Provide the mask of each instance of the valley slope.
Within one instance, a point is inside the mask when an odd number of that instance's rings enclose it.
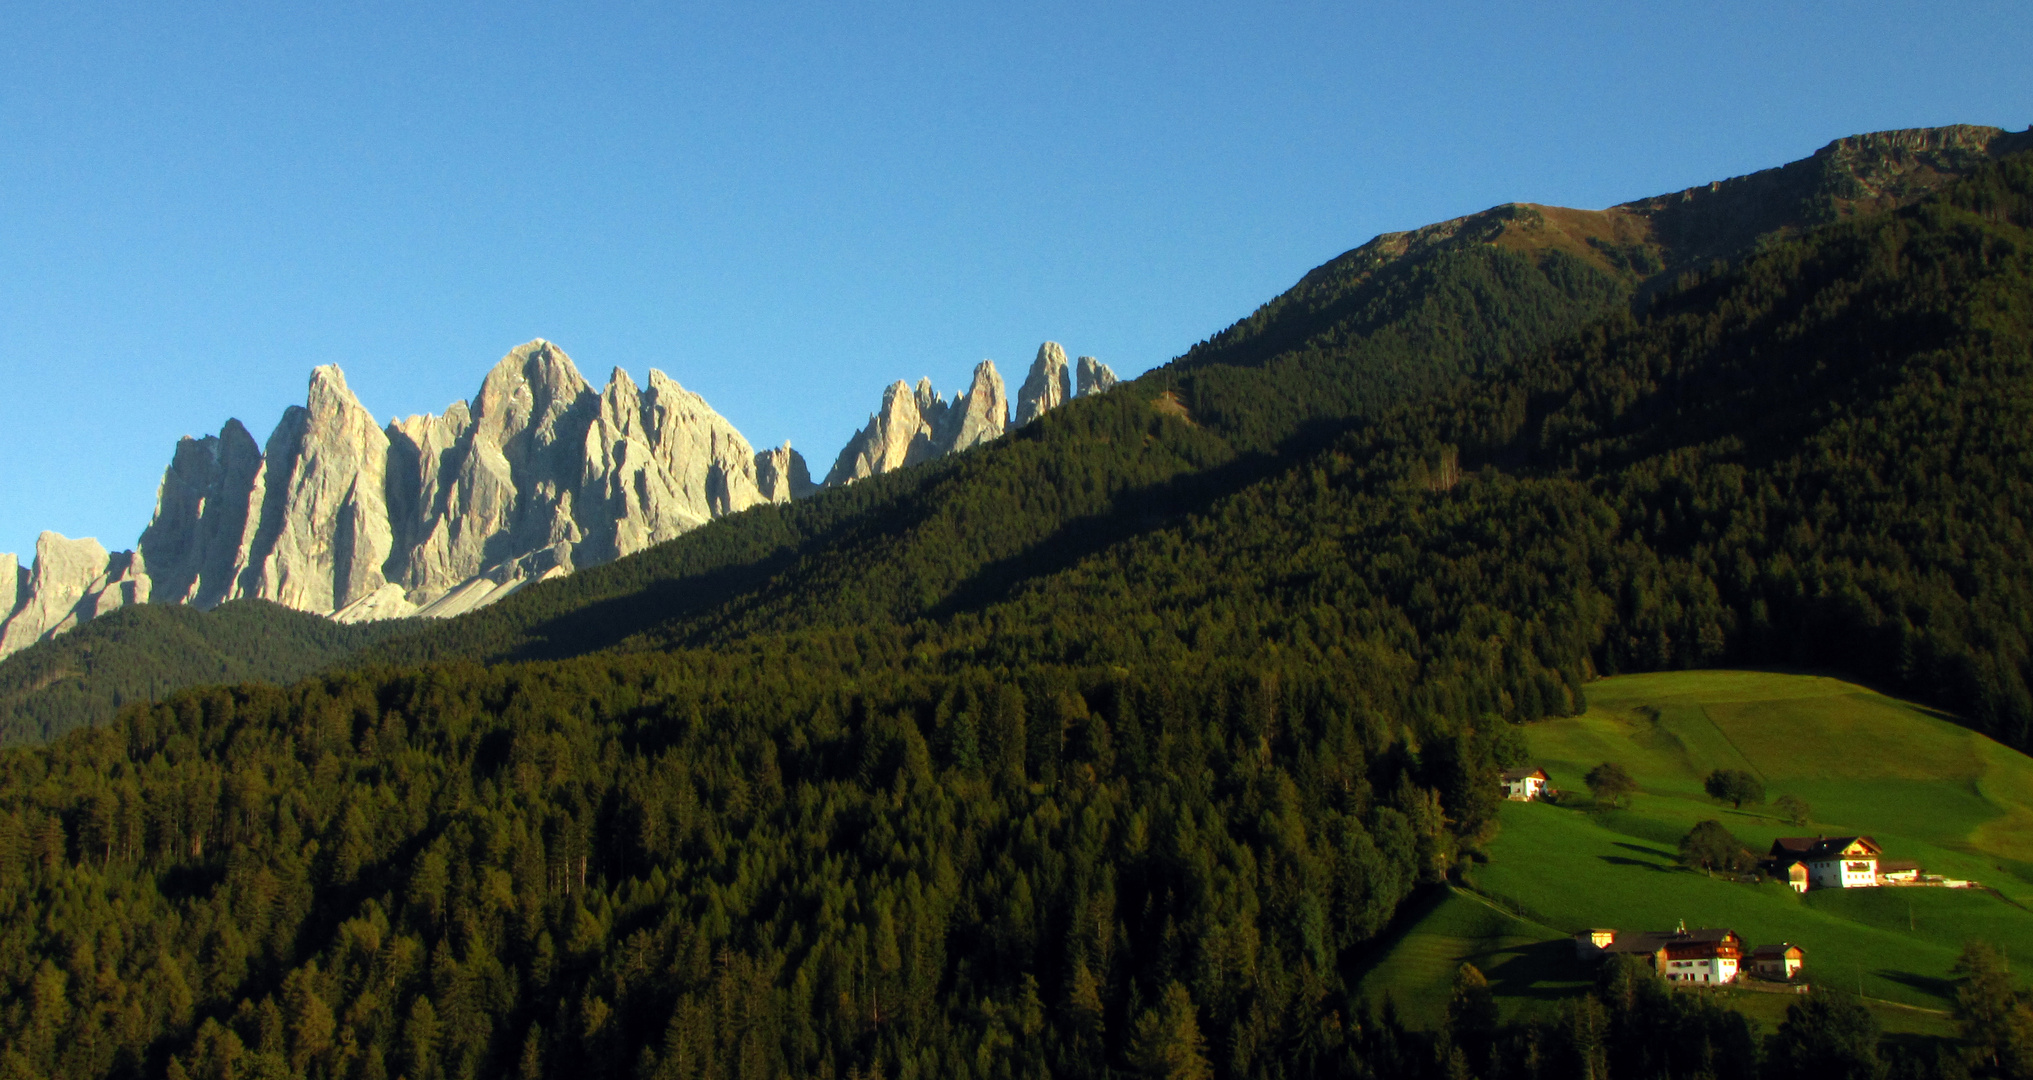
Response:
[[[337,1076],[1102,1075],[1183,1061],[1202,1076],[1459,1076],[1467,1063],[1359,999],[1364,962],[1406,900],[1462,869],[1464,851],[1510,838],[1492,778],[1613,674],[1790,660],[1886,681],[2000,741],[2025,742],[2033,426],[2033,155],[1988,162],[1916,203],[1830,222],[1666,284],[1652,301],[1542,322],[1425,389],[1324,414],[1267,402],[1233,423],[1190,365],[1063,405],[1003,440],[784,507],[751,507],[643,554],[523,590],[485,611],[376,643],[366,664],[294,685],[192,688],[0,762],[0,983],[22,1007],[1,1013],[8,1067],[27,1074],[271,1073]],[[1532,1031],[1553,1063],[1581,1050],[1556,1028]],[[1684,1032],[1739,1030],[1691,1005]]]

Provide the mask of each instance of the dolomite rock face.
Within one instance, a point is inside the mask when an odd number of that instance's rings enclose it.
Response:
[[[975,367],[969,390],[958,396],[951,408],[952,430],[944,452],[958,452],[1001,437],[1008,427],[1008,402],[1004,383],[992,360],[984,359]]]
[[[21,574],[15,556],[6,556],[0,565],[14,585],[15,606],[0,626],[0,658],[36,642],[58,635],[95,616],[132,603],[146,603],[150,597],[150,582],[140,557],[131,551],[109,555],[94,538],[70,539],[46,530],[38,538],[34,566],[28,574]]]
[[[4,627],[7,621],[28,597],[27,573],[19,564],[17,556],[12,553],[0,553],[0,627]]]
[[[771,462],[770,494],[758,479],[759,456],[731,424],[665,374],[652,370],[643,388],[618,368],[597,393],[562,351],[540,339],[510,351],[486,376],[472,401],[378,426],[333,366],[313,372],[306,406],[289,409],[262,451],[236,421],[215,437],[182,440],[164,477],[155,517],[142,539],[118,596],[131,595],[141,566],[161,568],[157,599],[209,607],[230,599],[258,597],[347,621],[455,614],[493,602],[531,583],[639,551],[725,514],[810,493],[809,475],[787,445]]]
[[[869,424],[854,436],[842,450],[823,486],[836,487],[978,446],[1000,437],[1009,427],[1007,398],[1004,384],[992,360],[984,360],[975,367],[969,388],[948,402],[934,390],[929,378],[922,378],[914,389],[900,380],[886,389],[881,409],[870,417]]]
[[[788,444],[759,452],[699,396],[653,368],[641,387],[618,367],[597,392],[562,351],[540,339],[512,350],[488,372],[473,400],[378,426],[334,365],[313,370],[305,406],[289,408],[264,447],[236,420],[211,437],[180,439],[159,488],[157,507],[134,552],[107,553],[97,542],[44,533],[31,569],[0,555],[0,657],[128,603],[163,602],[209,607],[234,599],[260,598],[345,621],[454,616],[490,604],[531,584],[639,551],[722,516],[760,504],[789,502],[816,492],[804,458]],[[993,361],[983,360],[965,391],[946,401],[927,379],[888,387],[881,409],[842,451],[826,483],[841,485],[991,442],[1011,427],[1007,389]],[[1069,398],[1065,353],[1047,342],[1033,367],[1018,411],[1031,418]]]
[[[1024,426],[1051,409],[1063,404],[1072,396],[1066,355],[1059,343],[1047,341],[1041,346],[1018,395],[1015,426]]]
[[[1091,356],[1081,356],[1077,362],[1077,397],[1083,397],[1105,392],[1118,385],[1120,381],[1110,367]]]
[[[773,503],[783,503],[806,497],[819,488],[811,479],[807,465],[801,454],[792,448],[790,442],[785,442],[781,447],[757,452],[755,456],[755,473],[759,492],[764,500]]]
[[[254,490],[264,459],[254,439],[237,420],[229,420],[217,436],[181,439],[159,489],[156,514],[136,545],[154,580],[153,602],[190,603],[209,608],[223,600],[233,590],[235,566],[251,509],[249,495]]]
[[[868,425],[855,435],[842,450],[824,484],[830,487],[842,486],[939,456],[937,426],[949,408],[933,390],[928,379],[922,379],[915,390],[899,379],[885,390],[881,411],[871,416]]]
[[[352,393],[337,366],[326,365],[313,370],[307,407],[290,407],[267,444],[263,469],[257,478],[259,515],[242,534],[246,539],[235,562],[235,585],[228,598],[256,597],[304,611],[330,612],[378,590],[387,582],[383,572],[394,546],[385,499],[389,438]]]

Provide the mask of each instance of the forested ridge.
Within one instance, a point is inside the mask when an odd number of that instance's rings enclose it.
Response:
[[[92,620],[63,635],[0,660],[0,745],[40,741],[111,716],[124,704],[158,699],[186,686],[254,680],[287,684],[342,662],[366,646],[399,629],[389,624],[348,626],[258,599],[227,604],[207,613],[180,605],[134,605]]]
[[[1493,825],[1493,769],[1519,760],[1519,724],[1582,707],[1591,673],[1726,662],[1809,662],[1900,685],[2021,746],[2026,740],[2028,517],[2033,465],[2033,163],[2022,155],[1913,208],[1840,222],[1680,282],[1639,316],[1626,310],[1326,434],[1302,456],[1268,455],[1177,404],[1160,377],[1056,411],[998,446],[782,511],[744,514],[654,553],[510,599],[499,615],[379,646],[379,665],[277,687],[207,687],[124,709],[114,724],[0,755],[0,1072],[17,1076],[1464,1076],[1816,1076],[1810,1022],[1760,1048],[1741,1017],[1617,972],[1553,1023],[1502,1027],[1467,972],[1450,1016],[1411,1018],[1351,997],[1352,974],[1407,895],[1474,855]],[[577,625],[612,652],[481,666],[457,657],[544,657]],[[1900,1059],[1902,1072],[2019,1067],[1992,1059]]]

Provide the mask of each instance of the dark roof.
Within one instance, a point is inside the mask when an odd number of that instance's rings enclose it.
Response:
[[[1626,934],[1619,931],[1611,944],[1604,948],[1604,952],[1619,953],[1650,954],[1670,944],[1689,944],[1718,943],[1733,935],[1733,931],[1723,928],[1699,928],[1685,931],[1637,931]]]
[[[1879,871],[1883,873],[1889,873],[1901,871],[1917,871],[1921,869],[1921,865],[1917,860],[1880,860]]]
[[[1676,937],[1674,932],[1641,931],[1627,934],[1621,933],[1602,951],[1615,953],[1651,954],[1662,948]]]
[[[1790,943],[1782,942],[1775,945],[1767,945],[1759,946],[1752,950],[1752,957],[1764,957],[1768,956],[1777,957],[1782,956],[1787,952],[1796,950],[1804,954],[1804,949]]]
[[[1774,840],[1770,853],[1771,858],[1781,861],[1793,861],[1809,859],[1835,857],[1852,843],[1861,840],[1874,849],[1879,847],[1870,836],[1852,836],[1838,837],[1782,837]]]
[[[1544,778],[1545,774],[1542,768],[1528,766],[1504,770],[1500,776],[1506,782],[1512,782],[1534,776]]]

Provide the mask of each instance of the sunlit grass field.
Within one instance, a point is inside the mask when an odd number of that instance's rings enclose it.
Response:
[[[1411,1016],[1436,1016],[1456,967],[1465,960],[1484,967],[1507,1010],[1529,1010],[1585,986],[1590,973],[1573,955],[1564,935],[1589,926],[1634,930],[1716,926],[1733,928],[1753,945],[1787,941],[1804,947],[1813,979],[1848,987],[1887,1004],[1878,1010],[1889,1031],[1946,1032],[1945,1010],[1950,1003],[1949,969],[1965,940],[1978,936],[2004,947],[2019,971],[2033,966],[2033,761],[1929,710],[1833,678],[1760,672],[1704,671],[1619,677],[1591,684],[1585,715],[1533,724],[1527,733],[1534,760],[1569,797],[1560,804],[1506,804],[1486,862],[1470,869],[1466,883],[1509,910],[1502,913],[1469,895],[1453,895],[1407,925],[1367,972],[1362,988],[1373,995],[1389,992]],[[1916,858],[1927,872],[1980,881],[1988,889],[1897,888],[1817,891],[1801,897],[1780,883],[1745,884],[1687,871],[1674,861],[1678,841],[1698,820],[1718,819],[1757,853],[1781,835],[1872,835],[1890,858]],[[1715,768],[1747,769],[1763,779],[1769,798],[1797,794],[1813,808],[1809,825],[1790,826],[1766,805],[1734,810],[1705,796],[1701,780]],[[1603,760],[1621,763],[1642,787],[1626,810],[1600,810],[1587,798],[1583,775]],[[1768,1026],[1783,1013],[1784,997],[1738,992],[1730,1000]]]

